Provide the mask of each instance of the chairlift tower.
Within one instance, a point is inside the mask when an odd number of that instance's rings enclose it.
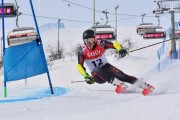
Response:
[[[175,18],[174,13],[179,12],[180,12],[180,4],[179,2],[180,0],[154,0],[154,2],[156,2],[158,6],[158,8],[157,9],[153,11],[153,13],[158,14],[170,13],[171,15],[171,33],[170,38],[172,39],[171,42],[171,47],[172,59],[177,59],[176,43],[175,34]]]

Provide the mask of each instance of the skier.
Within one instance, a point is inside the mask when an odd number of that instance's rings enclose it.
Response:
[[[133,76],[128,75],[123,72],[109,63],[107,61],[105,54],[105,50],[109,48],[116,49],[119,53],[120,57],[124,57],[126,56],[128,52],[117,42],[113,42],[113,43],[103,40],[96,40],[94,30],[89,29],[83,32],[83,39],[84,45],[80,46],[78,52],[78,61],[77,68],[81,75],[85,78],[85,82],[88,84],[92,84],[95,82],[101,84],[107,82],[112,84],[115,86],[117,86],[115,90],[117,92],[115,93],[120,93],[124,92],[127,87],[127,85],[123,82],[126,82],[134,85],[138,87],[143,89],[142,94],[145,95],[146,95],[152,92],[154,88],[152,85],[148,84],[140,79],[137,78]],[[84,62],[89,69],[91,73],[91,77],[86,71],[86,69],[84,66]]]

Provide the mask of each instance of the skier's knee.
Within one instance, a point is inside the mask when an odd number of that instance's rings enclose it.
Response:
[[[91,74],[92,74],[93,78],[95,78],[95,80],[96,82],[101,84],[107,82],[108,81],[109,82],[112,78],[114,76],[112,76],[102,69],[97,67],[97,68],[94,69]]]
[[[101,79],[98,77],[93,77],[96,83],[102,84],[106,82],[106,81]]]

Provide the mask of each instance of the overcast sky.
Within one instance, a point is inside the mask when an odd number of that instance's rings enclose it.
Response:
[[[57,22],[58,17],[64,23],[66,28],[74,28],[91,27],[93,24],[93,2],[94,0],[32,0],[33,2],[35,11],[37,16],[51,17],[53,19],[41,18],[43,17],[38,17],[38,22],[39,26],[40,26],[46,23],[50,23]],[[158,24],[158,20],[153,13],[153,10],[157,8],[157,4],[152,0],[95,0],[96,5],[96,22],[105,23],[106,19],[105,14],[101,13],[101,11],[105,10],[110,13],[108,15],[108,20],[110,25],[115,26],[115,14],[115,8],[118,4],[119,6],[118,10],[117,8],[117,13],[122,15],[118,15],[118,27],[125,26],[136,26],[142,22],[142,18],[141,15],[143,14],[147,14],[145,18],[144,17],[144,22],[151,22],[155,24]],[[19,26],[34,26],[33,20],[31,16],[27,16],[30,14],[31,15],[31,11],[30,7],[29,0],[18,0],[18,4],[20,8],[19,12],[25,13],[19,17]],[[161,25],[166,27],[171,24],[170,14],[165,14],[160,16]],[[15,27],[15,18],[8,18],[6,24],[7,28],[11,27]],[[177,15],[177,12],[175,18],[177,22],[179,18],[179,12]],[[4,2],[11,2],[15,3],[14,0],[7,0]],[[83,21],[81,22],[76,22],[78,21]],[[126,14],[124,15],[121,14]]]

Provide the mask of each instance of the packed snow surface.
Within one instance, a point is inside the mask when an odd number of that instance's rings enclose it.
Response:
[[[0,94],[0,120],[171,120],[179,120],[180,110],[180,76],[178,75],[180,70],[180,64],[179,59],[160,72],[152,72],[152,70],[158,62],[157,55],[157,50],[161,45],[156,46],[133,52],[124,58],[120,59],[115,58],[114,55],[110,55],[107,53],[108,62],[110,63],[128,74],[141,78],[148,83],[152,84],[156,88],[150,96],[143,96],[141,93],[141,89],[137,88],[132,85],[128,84],[128,89],[122,94],[116,94],[114,90],[114,86],[108,83],[102,84],[97,84],[89,85],[84,82],[70,83],[73,81],[83,81],[83,78],[76,69],[77,60],[76,56],[72,57],[67,56],[63,59],[55,61],[49,69],[50,74],[55,93],[55,95],[50,96],[50,91],[48,83],[47,75],[45,74],[37,76],[24,80],[13,82],[9,82],[7,85],[8,98],[3,98],[3,72],[1,69]],[[61,42],[68,51],[71,45],[75,45],[81,42],[81,36],[83,29],[78,32],[67,32],[63,31]],[[132,39],[136,44],[136,48],[142,47],[163,40],[143,40],[133,32],[129,32]],[[51,32],[42,34],[42,36],[49,36],[48,40],[54,39],[57,37],[52,36],[53,32],[52,30]],[[127,36],[127,33],[120,32],[122,36]],[[70,41],[70,36],[73,37],[69,43],[69,47],[66,41]],[[47,41],[46,39],[43,46],[46,46]],[[76,38],[74,34],[78,34]],[[128,31],[126,28],[124,31]]]

